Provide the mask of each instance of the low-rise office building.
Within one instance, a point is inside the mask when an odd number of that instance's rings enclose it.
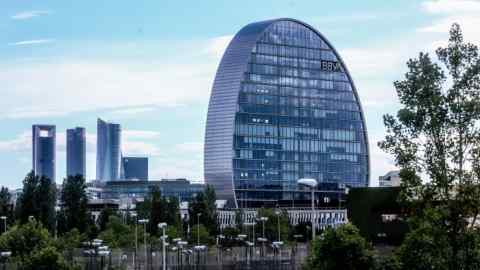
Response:
[[[154,181],[125,180],[117,181],[107,181],[109,182],[97,181],[91,182],[89,186],[101,189],[100,196],[103,199],[123,199],[121,198],[141,199],[145,198],[153,187],[158,187],[162,195],[168,197],[175,197],[179,199],[179,201],[188,201],[199,193],[204,191],[205,184],[201,183],[195,183],[183,178],[177,179],[165,179]]]
[[[400,175],[400,171],[398,170],[394,171],[391,171],[386,174],[387,175],[381,176],[379,178],[379,186],[382,187],[396,187],[400,186],[401,180]]]

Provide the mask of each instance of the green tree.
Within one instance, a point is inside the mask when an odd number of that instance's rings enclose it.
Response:
[[[14,226],[6,233],[0,236],[0,251],[12,251],[12,257],[8,260],[18,263],[19,269],[24,270],[37,269],[60,270],[81,269],[74,265],[67,265],[64,261],[62,254],[57,247],[64,248],[67,243],[63,243],[62,246],[58,246],[59,241],[55,242],[50,235],[48,231],[43,225],[42,223],[33,218],[24,224],[18,224]]]
[[[182,222],[180,214],[180,204],[179,200],[175,197],[171,197],[166,199],[167,209],[166,214],[165,221],[169,226],[174,227],[177,232],[178,237],[182,236],[183,235]]]
[[[199,239],[200,245],[209,245],[214,243],[214,239],[209,233],[206,227],[202,224],[198,225],[200,226],[196,225],[191,229],[191,235],[190,240],[189,242],[196,245]]]
[[[122,219],[120,217],[112,215],[107,222],[105,230],[100,233],[98,237],[101,239],[112,248],[121,248],[130,247],[134,246],[135,237],[134,233],[134,229],[132,227],[122,223]],[[138,230],[138,239],[143,239],[143,231],[140,226]]]
[[[80,266],[76,266],[72,265],[66,263],[62,255],[56,248],[52,246],[48,246],[34,251],[29,259],[24,263],[20,267],[21,270],[80,270],[81,268]]]
[[[114,216],[118,217],[118,213],[114,210],[108,207],[106,207],[102,209],[98,218],[98,222],[99,230],[102,231],[106,230],[107,225],[111,217]]]
[[[23,188],[22,193],[19,197],[17,203],[17,210],[16,210],[18,218],[22,224],[28,222],[30,215],[41,221],[50,231],[53,231],[55,227],[55,221],[56,215],[55,211],[56,195],[56,189],[55,184],[48,178],[43,176],[41,177],[34,175],[33,171],[27,175],[23,181]]]
[[[52,240],[49,235],[48,230],[39,222],[34,219],[29,219],[31,220],[22,225],[16,225],[14,226],[4,234],[0,236],[0,250],[7,250],[12,252],[12,257],[16,260],[22,263],[28,259],[35,250],[47,247],[53,244]]]
[[[374,269],[375,265],[372,248],[369,244],[360,234],[359,230],[354,225],[348,224],[339,226],[337,229],[328,228],[319,238],[315,239],[312,245],[312,251],[306,262],[306,269],[329,270],[335,270],[339,269],[346,270],[367,270]]]
[[[166,222],[170,226],[175,227],[178,234],[181,235],[182,231],[182,225],[180,215],[179,202],[177,198],[173,197],[166,197],[162,195],[158,187],[154,186],[150,190],[149,194],[143,203],[138,204],[138,212],[140,217],[149,219],[148,231],[151,235],[155,236],[159,236],[160,234],[158,230],[157,224],[162,222]]]
[[[23,187],[21,195],[17,198],[16,209],[17,218],[22,224],[28,222],[29,216],[34,216],[38,211],[35,200],[36,195],[35,195],[39,180],[38,176],[35,176],[33,170],[27,174],[27,175],[23,181]]]
[[[55,225],[56,213],[55,209],[56,201],[56,185],[51,179],[42,176],[38,185],[35,196],[39,211],[38,216],[39,219],[51,232],[55,230]]]
[[[203,193],[198,193],[192,200],[189,204],[189,214],[190,218],[189,222],[191,227],[197,224],[198,213],[200,215],[200,223],[203,224],[208,231],[212,235],[216,235],[218,232],[217,216],[216,207],[216,196],[215,191],[211,185],[207,185]]]
[[[446,233],[427,222],[421,224],[421,226],[417,227],[407,235],[404,241],[398,251],[398,256],[402,264],[403,269],[434,269],[445,270],[449,269],[448,263],[449,249],[437,245],[441,244],[444,246],[448,247],[449,245]],[[421,260],[419,260],[418,255],[422,255]]]
[[[384,122],[387,129],[387,137],[378,145],[394,156],[396,163],[401,169],[402,187],[401,200],[409,210],[408,214],[412,229],[400,251],[401,262],[413,269],[478,269],[478,266],[472,266],[472,260],[477,261],[480,254],[479,246],[472,246],[476,238],[475,224],[480,210],[480,128],[478,124],[480,119],[480,60],[477,46],[464,42],[459,24],[454,24],[451,29],[448,46],[436,49],[437,61],[432,61],[428,54],[420,53],[418,58],[409,60],[407,64],[408,68],[405,79],[394,83],[402,106],[396,116],[384,115]],[[426,260],[432,263],[421,263]]]
[[[168,237],[168,239],[173,239],[181,237],[181,231],[179,231],[179,228],[175,226],[172,226],[168,225],[166,229],[166,234]]]
[[[86,192],[86,188],[85,179],[80,175],[75,176],[69,176],[64,180],[61,195],[62,210],[61,210],[64,217],[65,227],[65,231],[69,231],[75,228],[79,230],[80,234],[86,231],[88,224],[88,213],[87,206],[88,200]]]
[[[87,241],[88,237],[84,234],[81,234],[78,229],[75,228],[65,233],[55,241],[55,247],[59,250],[63,251],[67,260],[72,261],[73,260],[74,250],[81,247],[83,241]]]

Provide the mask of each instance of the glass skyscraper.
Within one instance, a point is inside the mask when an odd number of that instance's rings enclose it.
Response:
[[[32,163],[34,174],[38,176],[44,176],[50,179],[55,183],[56,157],[56,127],[53,125],[32,125]]]
[[[97,123],[97,149],[96,172],[96,179],[102,181],[112,181],[119,180],[122,174],[121,143],[121,127],[119,124],[109,123],[98,118]]]
[[[86,137],[85,128],[77,127],[73,129],[67,129],[66,138],[66,153],[67,157],[66,161],[67,169],[67,176],[72,176],[79,175],[86,176]]]
[[[266,205],[284,205],[286,201],[307,200],[308,194],[297,186],[297,179],[306,177],[316,179],[320,182],[316,197],[327,190],[345,186],[362,187],[369,185],[369,152],[365,121],[356,88],[345,64],[328,40],[311,26],[293,19],[277,19],[249,24],[238,32],[228,46],[219,65],[212,89],[207,118],[204,154],[205,182],[214,186],[219,198],[227,199],[239,207],[258,207]]]

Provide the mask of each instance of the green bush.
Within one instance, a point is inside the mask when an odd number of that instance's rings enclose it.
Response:
[[[34,251],[31,255],[29,259],[28,259],[21,265],[20,269],[25,270],[79,270],[82,269],[78,266],[72,266],[67,264],[64,260],[62,255],[58,252],[56,248],[52,246],[48,246],[39,250]]]
[[[307,258],[306,269],[327,270],[335,270],[339,269],[346,270],[367,270],[374,269],[375,265],[372,247],[360,234],[358,229],[354,225],[346,224],[335,229],[329,228],[319,237],[313,242],[311,255]]]

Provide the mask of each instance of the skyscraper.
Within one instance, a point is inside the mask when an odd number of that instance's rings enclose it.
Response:
[[[44,176],[50,179],[55,183],[56,156],[56,127],[53,125],[32,125],[32,163],[34,174],[38,176]]]
[[[67,157],[66,161],[67,165],[67,176],[72,176],[79,175],[86,176],[86,139],[85,128],[77,127],[73,129],[67,129],[66,138],[66,153]]]
[[[148,181],[148,158],[146,157],[124,157],[122,158],[122,162],[124,173],[124,179],[129,180],[138,179],[136,180]]]
[[[219,197],[233,201],[238,207],[259,207],[263,205],[282,205],[309,196],[298,188],[297,179],[306,177],[313,178],[320,182],[316,197],[320,199],[320,192],[335,186],[365,187],[369,182],[369,155],[366,125],[357,90],[344,62],[328,40],[311,26],[294,19],[276,19],[249,24],[241,29],[231,41],[222,58],[214,81],[207,116],[204,155],[204,173],[206,183],[213,185]]]
[[[110,123],[106,122],[99,118],[97,121],[97,150],[96,173],[97,180],[106,181],[110,181],[119,180],[122,174],[121,155],[121,126],[118,124]]]

